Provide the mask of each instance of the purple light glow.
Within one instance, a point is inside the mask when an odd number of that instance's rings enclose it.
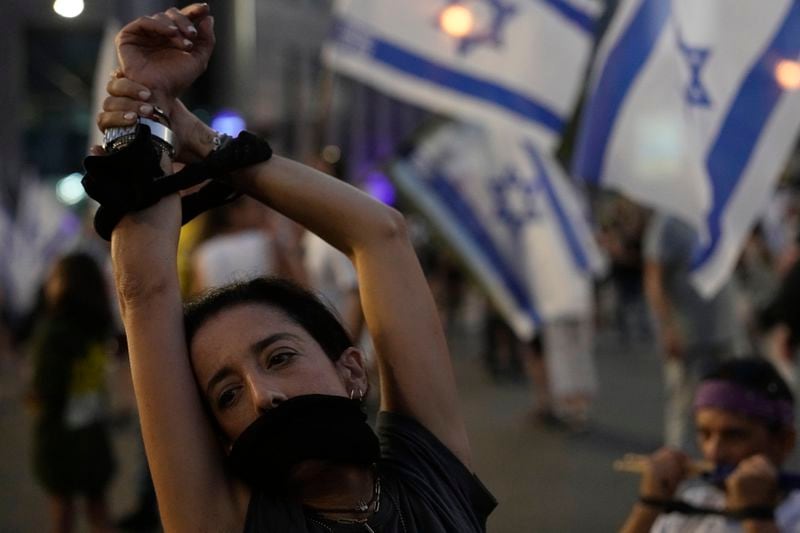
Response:
[[[388,205],[394,205],[396,198],[395,190],[388,177],[380,171],[375,170],[367,174],[364,184],[364,187],[367,193],[373,197]]]
[[[242,131],[246,129],[246,123],[243,117],[234,111],[230,110],[224,110],[214,115],[211,121],[211,127],[215,130],[221,133],[233,136],[237,136]]]

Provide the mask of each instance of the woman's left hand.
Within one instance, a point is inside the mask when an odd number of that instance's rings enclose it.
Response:
[[[111,79],[107,86],[108,96],[103,103],[103,110],[97,116],[97,126],[102,131],[112,127],[130,126],[136,123],[139,116],[156,119],[154,105],[151,101],[152,92],[144,85],[118,75]],[[172,103],[169,125],[175,135],[176,153],[174,160],[183,163],[190,163],[203,159],[212,148],[213,131],[187,109],[178,99]]]

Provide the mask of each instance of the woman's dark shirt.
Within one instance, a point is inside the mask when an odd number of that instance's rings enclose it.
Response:
[[[380,509],[368,521],[369,527],[377,533],[462,533],[485,532],[487,518],[497,503],[493,496],[453,453],[425,428],[413,419],[393,413],[383,412],[378,415],[377,431],[381,444],[381,458],[377,466],[381,481]],[[362,533],[370,530],[363,524],[341,524],[318,517],[298,504],[257,491],[253,493],[247,515],[244,533]]]

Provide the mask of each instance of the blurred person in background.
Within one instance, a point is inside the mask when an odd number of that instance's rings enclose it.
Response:
[[[559,422],[564,428],[572,432],[581,433],[587,430],[593,402],[598,386],[597,372],[594,357],[594,323],[592,314],[576,314],[550,320],[542,326],[541,337],[550,399],[553,411]]]
[[[366,320],[374,337],[381,374],[380,447],[358,406],[368,389],[363,356],[327,308],[305,291],[284,281],[257,279],[214,292],[182,313],[175,263],[180,220],[180,197],[171,194],[148,208],[124,216],[112,234],[112,253],[130,349],[144,436],[165,529],[173,531],[295,531],[484,532],[486,518],[497,503],[470,470],[470,449],[458,401],[451,361],[435,305],[399,213],[342,182],[287,159],[274,155],[231,176],[233,185],[322,236],[353,259],[358,274]],[[214,40],[207,4],[194,5],[139,19],[125,27],[116,38],[123,72],[132,79],[113,79],[98,123],[103,128],[134,123],[125,116],[142,108],[141,92],[155,96],[175,130],[178,158],[209,155],[220,139],[174,98],[204,70]],[[165,157],[162,170],[171,171]]]
[[[190,294],[195,294],[239,280],[244,280],[277,273],[277,259],[275,251],[275,241],[270,223],[267,219],[269,215],[265,207],[247,196],[243,196],[233,202],[222,206],[205,214],[203,228],[191,256],[192,289]]]
[[[746,334],[736,338],[741,344],[741,348],[737,348],[737,353],[758,352],[764,354],[776,368],[787,383],[794,383],[793,370],[791,361],[775,355],[769,348],[770,334],[759,321],[774,299],[779,287],[780,278],[777,270],[776,261],[766,239],[763,226],[759,224],[752,231],[745,244],[733,274],[735,278],[737,314]]]
[[[85,498],[87,518],[93,532],[110,532],[105,495],[115,469],[108,424],[109,405],[106,388],[106,374],[113,331],[113,322],[105,279],[96,262],[86,254],[74,253],[57,260],[43,286],[44,305],[35,322],[29,344],[29,352],[33,361],[33,376],[29,397],[34,415],[33,464],[35,477],[48,494],[54,532],[72,532],[77,498]]]
[[[642,242],[646,219],[645,210],[624,197],[616,196],[610,200],[609,211],[598,240],[610,259],[610,281],[614,290],[614,313],[615,323],[620,342],[625,346],[649,338],[649,327],[643,290],[643,265]]]
[[[521,340],[498,312],[488,305],[485,317],[483,356],[486,367],[496,384],[521,383],[527,378],[531,392],[532,407],[527,417],[533,422],[551,428],[579,432],[587,431],[593,398],[597,389],[596,369],[594,364],[593,321],[591,316],[566,316],[543,323],[529,341]]]
[[[725,362],[703,378],[697,389],[693,406],[697,443],[702,455],[716,469],[708,479],[690,479],[691,463],[689,456],[674,448],[665,447],[652,454],[645,463],[640,484],[640,500],[634,505],[621,533],[659,532],[748,533],[800,532],[800,490],[780,488],[779,470],[795,447],[794,400],[791,391],[772,366],[762,358],[742,358]]]
[[[783,374],[792,384],[796,384],[796,370],[798,350],[800,350],[800,227],[795,240],[783,254],[782,276],[779,281],[779,285],[773,296],[760,311],[758,318],[759,325],[766,339],[766,350]]]
[[[691,284],[689,269],[698,236],[691,227],[676,217],[660,213],[654,213],[648,223],[645,234],[644,247],[645,268],[644,273],[644,286],[664,360],[664,381],[666,396],[664,441],[666,445],[680,448],[689,445],[691,400],[696,383],[702,375],[719,362],[734,355],[735,335],[738,329],[733,288],[729,281],[712,298],[704,299]]]
[[[519,382],[524,379],[523,369],[526,363],[522,343],[500,313],[489,303],[485,307],[483,331],[484,339],[482,350],[484,365],[493,381],[498,384]],[[534,401],[535,405],[543,410],[549,410],[550,404],[543,397],[538,401]],[[535,349],[537,354],[541,355],[541,343],[537,336]],[[542,369],[539,375],[544,376],[543,360],[539,356],[538,367]],[[539,392],[543,387],[535,387],[535,394]]]

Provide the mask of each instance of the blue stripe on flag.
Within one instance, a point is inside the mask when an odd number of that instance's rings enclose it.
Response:
[[[536,123],[552,131],[557,135],[561,133],[565,125],[564,119],[544,104],[530,97],[492,82],[457,71],[369,34],[363,30],[340,19],[335,22],[332,32],[332,39],[345,48],[352,49],[356,48],[362,53],[366,52],[375,60],[406,74],[476,99],[488,102]],[[353,46],[351,40],[355,34],[360,41],[357,47]]]
[[[722,218],[732,194],[742,178],[745,169],[760,138],[764,128],[784,92],[775,78],[775,68],[778,62],[784,59],[796,59],[800,53],[800,2],[794,1],[773,40],[755,64],[742,84],[732,104],[706,162],[712,189],[713,204],[706,221],[709,234],[709,242],[696,252],[692,266],[693,271],[707,261],[713,254],[721,238]]]
[[[445,177],[436,173],[426,180],[435,192],[440,200],[451,212],[459,227],[469,235],[483,252],[485,257],[503,281],[519,307],[525,312],[529,314],[535,324],[541,323],[540,315],[536,310],[528,291],[494,244],[493,240],[476,214],[460,194]]]
[[[524,142],[525,148],[530,157],[543,186],[551,207],[555,215],[565,242],[567,245],[576,266],[583,272],[590,272],[590,267],[588,259],[581,243],[569,218],[562,205],[549,176],[540,155],[534,146],[528,142]]]
[[[607,146],[619,112],[641,69],[646,63],[661,32],[670,15],[672,2],[667,0],[642,0],[640,7],[608,56],[595,89],[585,107],[585,113],[572,165],[574,175],[591,183],[598,184],[602,176]]]
[[[571,4],[564,0],[540,0],[546,5],[556,11],[573,24],[590,34],[594,34],[597,24],[597,17],[580,10]]]

